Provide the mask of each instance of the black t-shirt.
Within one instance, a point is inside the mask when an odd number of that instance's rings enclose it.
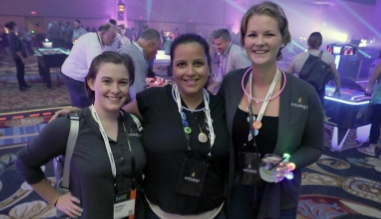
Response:
[[[210,107],[216,139],[212,149],[212,156],[207,173],[205,182],[202,193],[200,197],[195,197],[177,194],[176,191],[184,161],[187,156],[187,141],[183,129],[182,122],[177,105],[172,95],[172,86],[169,85],[162,88],[151,88],[142,92],[137,94],[137,101],[139,110],[143,118],[143,125],[144,129],[142,139],[143,146],[145,150],[147,159],[147,164],[145,170],[145,189],[146,195],[150,202],[157,205],[164,211],[169,213],[185,215],[197,214],[211,210],[221,205],[224,200],[224,187],[227,179],[229,158],[229,147],[230,145],[228,132],[226,127],[224,105],[223,101],[219,96],[210,95]],[[204,112],[191,112],[184,110],[189,124],[192,130],[190,137],[190,145],[192,149],[192,159],[205,160],[210,149],[210,142],[204,143],[200,143],[197,137],[201,127],[204,133],[209,134],[206,128]],[[204,108],[203,102],[197,109]]]
[[[253,140],[248,142],[248,136],[250,128],[250,125],[247,121],[249,114],[238,108],[237,109],[233,122],[233,131],[232,129],[233,136],[233,140],[235,155],[235,167],[236,171],[242,171],[236,168],[239,167],[238,163],[239,161],[238,152],[255,152],[253,145]],[[263,116],[262,121],[262,128],[260,129],[258,134],[255,138],[257,144],[258,150],[262,158],[264,155],[273,153],[276,145],[278,133],[278,117]]]

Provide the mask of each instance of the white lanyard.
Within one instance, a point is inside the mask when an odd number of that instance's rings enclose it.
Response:
[[[99,125],[99,129],[103,138],[108,155],[110,162],[112,170],[113,177],[115,178],[116,176],[116,168],[115,161],[113,156],[108,138],[106,133],[104,130],[103,125],[102,125],[97,113],[95,109],[94,105],[91,106],[91,111],[93,115],[93,117],[98,124]]]
[[[97,32],[97,37],[103,51],[104,48],[104,45],[101,38],[99,34],[99,32]]]
[[[204,88],[203,91],[203,99],[205,107],[205,109],[204,111],[207,118],[207,122],[210,134],[210,151],[208,155],[209,156],[211,156],[211,150],[214,144],[216,136],[214,132],[213,124],[212,123],[211,114],[208,101],[207,100],[209,99],[209,95],[207,91]],[[173,85],[173,89],[175,92],[175,96],[178,107],[179,112],[181,116],[181,114],[183,109],[183,107],[181,103],[181,98],[176,84]]]
[[[255,120],[260,122],[262,119],[266,109],[274,91],[276,85],[279,80],[281,73],[279,69],[277,67],[277,71],[275,77],[274,77],[269,89],[266,96],[264,101],[261,107],[258,115],[256,119]],[[248,100],[249,106],[251,106],[252,98],[251,98],[253,86],[252,77],[252,72],[250,75],[250,96],[248,96]]]

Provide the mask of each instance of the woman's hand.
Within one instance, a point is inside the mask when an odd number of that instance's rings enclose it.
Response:
[[[65,108],[60,110],[56,112],[55,113],[51,118],[49,121],[49,123],[58,118],[60,115],[65,114],[75,113],[79,111],[80,109],[76,107],[71,107],[69,108]]]
[[[70,192],[66,194],[59,196],[55,205],[55,207],[65,214],[71,218],[77,218],[81,216],[83,211],[83,209],[79,206],[80,202],[80,200],[73,196],[72,196]]]
[[[282,161],[279,165],[275,167],[277,172],[277,178],[276,182],[279,182],[283,180],[288,174],[292,174],[292,172],[295,168],[295,164],[288,161]]]

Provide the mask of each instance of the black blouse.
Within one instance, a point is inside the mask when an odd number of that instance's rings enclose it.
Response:
[[[255,152],[253,145],[253,140],[248,141],[248,136],[250,128],[249,124],[247,121],[248,116],[248,112],[243,111],[238,107],[233,121],[233,137],[232,135],[234,148],[236,166],[235,164],[236,171],[241,171],[237,168],[239,167],[238,163],[239,161],[238,152]],[[278,132],[278,117],[263,116],[262,121],[262,128],[260,129],[258,134],[255,138],[257,145],[258,151],[263,158],[266,154],[272,154],[274,151],[276,145]]]
[[[150,202],[160,207],[163,211],[174,214],[189,215],[202,213],[213,209],[221,205],[224,200],[224,187],[227,183],[227,179],[229,158],[229,149],[230,145],[228,132],[226,126],[223,100],[219,96],[210,95],[210,107],[216,139],[212,149],[212,156],[207,173],[205,182],[202,193],[200,197],[194,197],[178,194],[177,195],[176,190],[184,161],[187,156],[187,143],[177,105],[172,95],[172,86],[169,85],[162,88],[152,88],[137,94],[137,101],[139,110],[143,117],[143,125],[144,129],[142,139],[143,146],[145,150],[147,159],[147,164],[145,170],[145,189],[146,195]],[[197,138],[200,127],[206,134],[210,133],[206,130],[204,112],[191,112],[184,110],[189,124],[192,130],[190,137],[190,146],[192,150],[193,159],[201,160],[205,160],[210,148],[210,143],[200,143]],[[197,109],[204,108],[203,102]]]

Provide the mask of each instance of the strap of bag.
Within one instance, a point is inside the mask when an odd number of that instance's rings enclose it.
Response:
[[[141,133],[143,129],[143,126],[142,128],[141,124],[139,120],[135,115],[131,114],[130,115],[137,126],[137,129],[139,133]]]
[[[322,57],[323,51],[320,51],[319,55],[319,59],[323,58]]]
[[[70,163],[76,142],[78,134],[79,126],[79,116],[76,114],[72,114],[74,115],[70,115],[70,130],[68,139],[66,147],[65,157],[64,166],[63,176],[61,184],[61,187],[68,189],[69,189],[70,168]]]

